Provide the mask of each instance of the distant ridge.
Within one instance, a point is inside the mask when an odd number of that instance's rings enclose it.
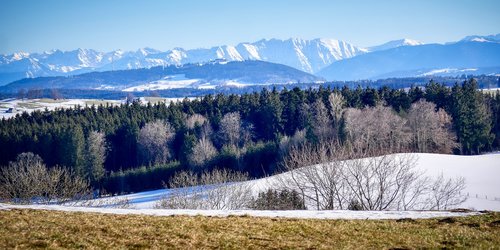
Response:
[[[188,64],[180,66],[173,65],[164,67],[154,67],[147,69],[119,70],[100,72],[94,72],[71,76],[27,78],[16,81],[0,88],[1,92],[15,93],[21,89],[27,90],[32,88],[47,89],[82,89],[105,90],[135,91],[158,90],[182,88],[209,89],[224,86],[242,87],[252,85],[263,85],[295,83],[299,82],[308,83],[323,81],[323,79],[288,66],[261,61],[239,61],[229,62],[221,60],[203,64]]]

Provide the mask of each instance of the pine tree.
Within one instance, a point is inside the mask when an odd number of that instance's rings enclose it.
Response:
[[[474,79],[470,79],[469,81],[465,81],[460,87],[457,83],[452,89],[452,114],[454,121],[454,126],[461,144],[461,150],[462,154],[478,154],[484,149],[491,146],[494,137],[491,133],[491,115],[485,103],[483,95],[480,91],[477,90],[477,81]]]

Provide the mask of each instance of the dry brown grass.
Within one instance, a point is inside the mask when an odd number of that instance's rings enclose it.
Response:
[[[319,249],[344,248],[350,249],[409,248],[500,248],[500,213],[492,213],[442,221],[435,219],[398,221],[390,220],[329,220],[281,219],[246,217],[215,218],[198,216],[194,217],[184,216],[162,217],[134,215],[115,215],[92,213],[46,211],[44,210],[0,210],[0,249],[23,248],[153,248],[172,249],[209,249],[213,248],[234,249],[259,249],[263,248],[284,249],[310,248]]]

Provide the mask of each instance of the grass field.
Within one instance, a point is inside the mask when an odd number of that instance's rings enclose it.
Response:
[[[197,216],[193,217],[185,216],[161,217],[133,215],[117,215],[90,213],[45,211],[41,210],[0,210],[0,249],[23,248],[152,248],[197,249],[221,248],[225,249],[296,248],[313,248],[320,249],[343,248],[359,249],[374,248],[482,248],[500,248],[500,213],[491,213],[475,216],[457,218],[414,220],[327,220],[281,219],[246,217],[233,217],[221,218]]]
[[[108,100],[96,100],[90,99],[88,100],[84,100],[85,104],[86,105],[90,106],[94,105],[97,106],[101,105],[105,106],[109,105],[110,106],[116,105],[119,103]]]
[[[43,99],[39,99],[38,102],[43,103],[62,103],[68,101],[64,99],[55,99],[45,98],[41,98]]]

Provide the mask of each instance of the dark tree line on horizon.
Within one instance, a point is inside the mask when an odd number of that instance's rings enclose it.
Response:
[[[468,154],[478,154],[500,148],[500,94],[484,93],[478,89],[477,82],[473,78],[450,88],[432,81],[423,88],[413,87],[407,90],[388,88],[323,88],[302,90],[298,88],[278,90],[274,89],[242,94],[219,94],[168,104],[142,105],[135,102],[118,106],[94,106],[54,111],[36,111],[30,114],[24,113],[13,118],[0,120],[0,166],[5,166],[23,152],[32,152],[41,157],[47,166],[64,166],[90,182],[94,188],[99,188],[111,193],[133,192],[162,187],[175,172],[185,170],[200,172],[217,168],[224,168],[248,173],[250,177],[260,177],[273,174],[280,170],[280,163],[287,154],[290,147],[307,143],[313,144],[326,140],[334,140],[354,146],[367,148],[386,153],[401,152],[426,152]]]

